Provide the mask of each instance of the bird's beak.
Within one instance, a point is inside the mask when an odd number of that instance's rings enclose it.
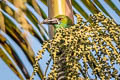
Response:
[[[56,18],[48,18],[44,20],[40,23],[43,24],[59,24],[59,20]]]

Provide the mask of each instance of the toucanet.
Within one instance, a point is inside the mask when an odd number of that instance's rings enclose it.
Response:
[[[63,15],[59,15],[53,18],[48,18],[46,19],[42,22],[40,23],[44,24],[48,24],[49,26],[49,24],[54,26],[54,35],[56,33],[56,29],[61,28],[69,28],[72,24],[72,20],[67,16]],[[62,54],[62,52],[61,50],[59,53],[56,54],[58,55]]]
[[[72,24],[72,20],[67,16],[63,15],[59,15],[53,18],[48,18],[46,19],[42,22],[40,23],[45,24],[49,24],[54,26],[54,35],[56,31],[56,29],[61,28],[67,28],[71,26]]]

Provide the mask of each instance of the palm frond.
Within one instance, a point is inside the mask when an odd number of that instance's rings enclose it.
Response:
[[[47,8],[47,0],[0,0],[0,56],[2,59],[17,76],[22,80],[24,80],[24,77],[21,75],[23,74],[27,80],[30,76],[30,72],[29,74],[26,68],[22,61],[22,58],[18,56],[16,51],[14,49],[13,44],[9,44],[6,42],[9,42],[6,37],[2,35],[1,31],[11,38],[13,42],[14,42],[19,46],[26,56],[27,60],[28,59],[32,66],[35,62],[34,58],[35,54],[32,47],[33,44],[30,43],[30,36],[28,39],[28,35],[32,35],[33,36],[38,40],[40,44],[43,44],[43,40],[44,41],[49,39],[48,30],[47,32],[48,27],[45,25],[40,24],[40,23],[42,20],[47,18],[48,13],[46,13],[47,9],[44,9],[40,3],[44,4]],[[78,13],[82,15],[82,17],[83,17],[90,22],[92,22],[91,18],[89,17],[89,13],[87,13],[86,9],[81,7],[82,5],[81,5],[77,2],[82,2],[82,4],[93,14],[97,13],[101,11],[107,16],[109,16],[109,18],[113,18],[116,22],[117,21],[108,10],[103,7],[106,5],[101,4],[99,0],[71,0],[74,9],[75,8],[78,12]],[[110,0],[104,0],[103,2],[107,3],[107,4],[111,9],[111,10],[115,11],[118,16],[120,16],[120,9]],[[38,74],[41,79],[43,79],[43,74],[41,66],[39,66],[39,70]],[[94,64],[97,65],[97,62],[91,52],[91,56],[93,56],[94,62],[95,63],[93,64],[89,63],[92,70],[94,68]],[[82,71],[81,64],[79,68],[82,75],[83,77],[87,76]],[[17,69],[15,63],[19,67],[20,71]],[[13,63],[11,59],[13,59],[14,62]],[[120,17],[117,18],[119,21]],[[118,20],[118,24],[120,24],[119,22]],[[22,74],[20,72],[21,70]],[[119,2],[118,4],[120,4]]]

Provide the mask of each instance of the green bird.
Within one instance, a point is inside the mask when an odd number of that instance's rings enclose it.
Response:
[[[46,19],[41,23],[45,24],[49,24],[54,26],[54,35],[56,33],[56,29],[61,28],[69,28],[72,24],[72,20],[67,16],[63,15],[59,15],[53,18],[48,18]]]
[[[55,36],[56,30],[56,29],[61,28],[69,28],[72,24],[72,20],[67,16],[63,15],[59,15],[53,18],[48,18],[46,19],[42,22],[40,23],[45,24],[49,24],[54,26],[54,31],[53,32]],[[62,52],[61,50],[59,53],[56,54],[58,55],[62,54]],[[51,36],[53,34],[50,34],[50,38]]]

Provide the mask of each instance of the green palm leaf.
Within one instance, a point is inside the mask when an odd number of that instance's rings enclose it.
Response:
[[[120,11],[116,6],[116,4],[115,6],[111,0],[105,0],[105,2],[117,13],[120,17]]]
[[[95,0],[94,1],[94,2],[105,14],[111,18],[111,17],[108,12],[107,12],[99,1]]]
[[[5,53],[5,52],[4,48],[0,45],[0,56],[2,59],[9,67],[21,80],[24,80],[23,76],[22,76],[16,68],[16,67],[13,63],[13,61],[12,63],[9,57],[8,59],[8,57]]]

